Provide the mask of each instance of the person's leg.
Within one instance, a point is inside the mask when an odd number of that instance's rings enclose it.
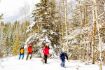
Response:
[[[47,63],[47,55],[45,55],[45,63]]]
[[[32,54],[30,54],[30,60],[32,58]]]
[[[66,60],[62,61],[62,66],[65,67],[65,61]]]
[[[47,62],[48,56],[46,54],[46,64]]]
[[[19,54],[19,61],[21,57],[21,54]]]
[[[61,59],[61,68],[63,65],[63,61]]]
[[[22,60],[24,58],[24,54],[22,54]]]
[[[28,60],[29,54],[28,52],[26,59],[27,60]]]
[[[61,59],[61,67],[65,67],[65,60]]]
[[[46,56],[44,54],[44,64],[46,61]]]

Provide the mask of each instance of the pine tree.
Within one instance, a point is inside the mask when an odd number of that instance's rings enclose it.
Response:
[[[54,0],[41,0],[41,2],[37,4],[36,3],[36,8],[33,12],[33,14],[34,20],[36,24],[35,27],[36,25],[38,29],[39,27],[39,31],[40,33],[43,29],[47,30],[46,35],[47,33],[47,36],[51,38],[52,45],[57,44],[58,44],[59,38],[60,37],[56,34],[59,34],[59,26],[58,28],[59,24],[59,20],[57,19],[59,19],[58,15],[56,11],[56,7],[55,2]],[[53,33],[51,33],[52,30]]]

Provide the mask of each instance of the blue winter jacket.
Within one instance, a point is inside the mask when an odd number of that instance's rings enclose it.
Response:
[[[67,53],[63,52],[61,52],[60,57],[61,60],[64,61],[65,61],[65,57],[68,61],[68,58]]]

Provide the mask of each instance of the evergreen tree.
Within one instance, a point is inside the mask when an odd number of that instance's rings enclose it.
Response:
[[[56,8],[55,1],[53,0],[41,0],[41,2],[37,4],[36,3],[36,8],[33,12],[33,14],[34,20],[36,24],[34,25],[37,26],[39,28],[39,32],[42,32],[43,29],[47,30],[46,35],[51,39],[52,45],[57,44],[59,44],[59,26],[58,28],[59,24],[59,19],[57,11],[56,13]]]

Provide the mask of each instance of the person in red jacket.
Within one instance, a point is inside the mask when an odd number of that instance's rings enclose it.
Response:
[[[28,61],[29,55],[31,60],[32,56],[32,51],[33,53],[32,49],[32,45],[30,43],[28,46],[27,52],[28,50],[27,55],[26,61],[27,59]]]
[[[47,59],[49,54],[49,48],[46,44],[43,49],[44,59],[44,63],[47,63]]]

